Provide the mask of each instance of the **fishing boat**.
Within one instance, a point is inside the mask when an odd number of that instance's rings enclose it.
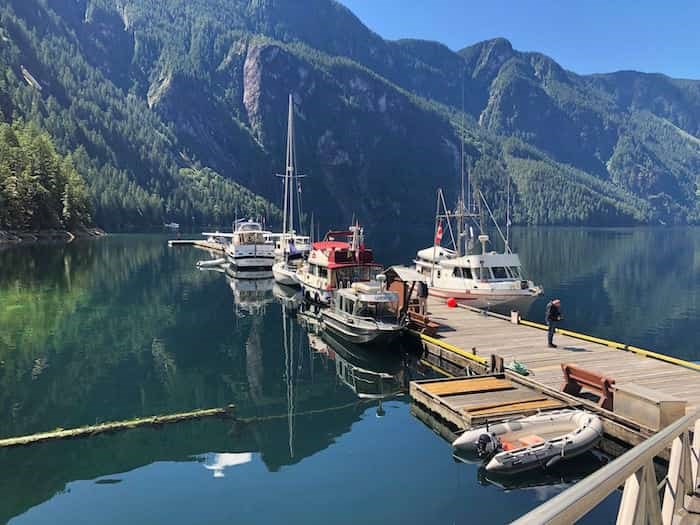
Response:
[[[420,250],[415,261],[417,271],[425,275],[429,285],[429,295],[442,299],[454,298],[461,303],[480,308],[499,306],[509,306],[516,309],[524,309],[537,297],[543,293],[543,288],[525,277],[519,256],[508,249],[501,253],[486,250],[490,238],[484,234],[477,237],[482,246],[481,253],[462,255],[458,250],[448,249],[438,245]]]
[[[304,176],[296,173],[296,153],[294,137],[294,112],[292,95],[290,93],[288,107],[288,120],[285,174],[280,176],[284,178],[283,233],[269,235],[267,239],[275,244],[274,252],[276,261],[272,269],[274,278],[277,283],[289,286],[298,286],[295,275],[299,265],[309,253],[310,249],[309,237],[297,234],[295,227],[295,199],[297,214],[297,225],[301,228],[301,192],[300,179]]]
[[[231,242],[226,247],[226,256],[233,276],[238,278],[261,279],[271,278],[274,259],[274,247],[264,239],[266,233],[258,222],[248,221],[237,221],[231,237]]]
[[[372,251],[366,248],[364,242],[364,229],[357,224],[346,231],[331,231],[327,233],[322,241],[313,243],[308,259],[298,267],[295,278],[304,291],[304,295],[307,300],[329,305],[334,291],[342,287],[346,287],[353,283],[368,282],[374,280],[381,271],[381,265],[375,262]]]
[[[516,419],[467,431],[454,441],[452,445],[457,450],[482,457],[490,458],[485,467],[487,472],[501,474],[514,474],[538,468],[549,468],[557,463],[580,455],[593,448],[599,441],[603,434],[602,420],[594,414],[580,410],[559,410]]]
[[[400,336],[405,327],[404,321],[398,317],[398,293],[386,290],[384,285],[385,275],[378,275],[376,281],[352,283],[348,288],[339,289],[334,292],[331,307],[322,311],[322,319],[323,327],[331,330],[344,339],[357,344],[377,343],[387,344],[392,342]]]
[[[503,235],[482,193],[478,191],[481,213],[471,213],[461,197],[457,204],[456,211],[450,212],[447,208],[442,190],[438,190],[437,207],[435,219],[435,237],[433,246],[418,251],[415,261],[417,271],[426,277],[429,287],[429,295],[442,299],[454,298],[458,302],[479,308],[499,306],[508,306],[512,309],[525,309],[537,297],[543,293],[543,288],[525,277],[519,255],[511,250],[509,239],[509,230]],[[483,207],[488,211],[503,242],[504,251],[500,253],[487,248],[491,241],[483,225]],[[441,245],[445,224],[452,243],[452,249]],[[479,224],[480,235],[475,236],[473,228],[464,222],[470,218]],[[481,245],[480,253],[473,253],[475,240]],[[451,224],[451,219],[456,219],[457,227],[456,237]]]

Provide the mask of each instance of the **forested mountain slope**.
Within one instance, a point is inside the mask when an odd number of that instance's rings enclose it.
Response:
[[[516,223],[617,224],[699,221],[698,178],[700,163],[700,82],[631,72],[581,76],[565,70],[545,55],[518,52],[504,39],[491,40],[454,52],[439,43],[415,40],[385,41],[365,27],[348,9],[331,0],[83,0],[56,3],[43,0],[10,0],[0,7],[0,107],[5,119],[21,117],[36,122],[53,136],[62,152],[77,150],[73,157],[93,196],[97,223],[112,228],[153,225],[163,221],[225,224],[236,215],[253,214],[276,218],[281,186],[273,174],[283,169],[287,93],[295,95],[299,167],[305,173],[303,205],[326,225],[346,223],[354,215],[367,224],[388,227],[430,223],[436,186],[454,194],[459,182],[461,129],[475,181],[498,210],[508,176],[513,181]]]

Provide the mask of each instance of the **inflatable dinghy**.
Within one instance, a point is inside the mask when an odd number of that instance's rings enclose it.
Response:
[[[198,268],[206,268],[222,266],[226,263],[226,258],[218,258],[220,259],[205,260],[201,260],[196,263]]]
[[[514,474],[540,467],[549,468],[560,461],[575,457],[593,448],[603,435],[602,421],[598,416],[581,410],[561,410],[538,414],[467,431],[454,441],[453,446],[457,450],[477,455],[483,458],[490,458],[485,468],[487,472],[503,474]]]

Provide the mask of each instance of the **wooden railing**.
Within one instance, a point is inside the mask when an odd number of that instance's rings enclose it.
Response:
[[[671,525],[675,516],[690,503],[698,484],[698,454],[700,450],[700,410],[678,420],[597,471],[512,523],[519,525],[534,524],[570,525],[583,517],[620,486],[624,484],[624,489],[617,518],[617,525],[658,524]],[[661,483],[657,482],[653,460],[656,456],[670,446],[671,452],[668,473]],[[663,499],[658,494],[663,489]]]

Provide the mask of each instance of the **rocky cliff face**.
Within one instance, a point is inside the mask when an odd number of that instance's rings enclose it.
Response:
[[[43,101],[69,108],[80,98],[82,105],[108,106],[102,90],[149,114],[141,128],[157,138],[159,156],[172,156],[171,165],[208,167],[222,176],[222,181],[236,181],[273,202],[280,202],[280,185],[273,175],[283,169],[287,95],[292,92],[296,110],[299,166],[308,176],[303,185],[304,207],[327,225],[347,223],[354,215],[366,223],[394,228],[411,223],[431,222],[434,190],[440,185],[453,194],[458,186],[461,132],[474,178],[498,209],[505,180],[512,179],[517,222],[584,223],[688,222],[700,219],[697,194],[700,169],[700,82],[627,72],[582,77],[566,70],[545,55],[515,51],[506,39],[494,39],[454,52],[439,43],[416,40],[386,41],[370,31],[346,8],[331,0],[308,0],[303,10],[293,0],[119,0],[83,0],[47,7],[36,0],[10,0],[2,19],[20,56],[3,56],[10,72],[34,52],[39,81],[48,86]],[[93,79],[89,91],[47,66],[48,55],[34,51],[30,39],[17,30],[17,20],[38,35],[46,33]],[[126,162],[117,161],[125,176],[155,195],[164,195],[173,185],[169,175],[152,166],[147,184],[140,173],[139,145]],[[163,206],[179,218],[191,215],[191,195],[201,191],[201,180],[196,188],[184,187],[178,198],[163,197]],[[100,160],[99,141],[131,141],[127,125],[98,139],[88,153]],[[32,114],[30,99],[17,96],[5,104],[20,114]],[[73,111],[76,129],[91,130],[91,116]],[[223,195],[217,206],[235,202],[224,189],[210,189]],[[82,133],[62,130],[68,142],[80,142]]]

